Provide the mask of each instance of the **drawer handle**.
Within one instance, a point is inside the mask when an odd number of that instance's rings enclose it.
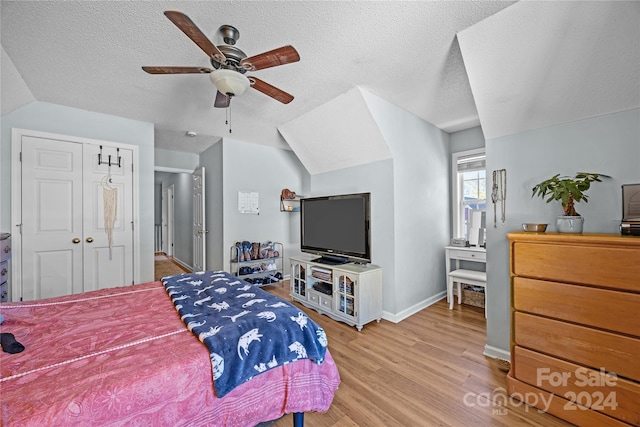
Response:
[[[6,275],[8,271],[6,270],[8,269],[4,268],[0,271],[0,275],[2,276]]]
[[[11,249],[10,246],[5,246],[4,251],[5,253],[9,253]]]

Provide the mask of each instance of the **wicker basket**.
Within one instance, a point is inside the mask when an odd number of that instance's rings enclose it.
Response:
[[[478,292],[473,290],[469,288],[469,285],[464,285],[462,291],[462,303],[472,306],[483,308],[485,307],[485,292]]]
[[[508,372],[510,369],[510,363],[508,360],[500,359],[496,359],[497,368],[504,372]]]

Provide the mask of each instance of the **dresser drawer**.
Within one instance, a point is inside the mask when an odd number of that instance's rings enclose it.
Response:
[[[332,304],[333,300],[331,296],[311,290],[309,292],[308,300],[314,304],[323,308],[327,310],[332,310]]]
[[[640,337],[640,321],[628,321],[637,317],[640,304],[640,294],[546,281],[517,277],[513,278],[513,305],[516,310],[544,316],[623,333]]]
[[[8,261],[4,261],[0,262],[0,284],[5,283],[8,279]]]
[[[640,353],[640,339],[629,337],[561,321],[549,319],[524,313],[516,312],[514,316],[514,345],[523,347],[574,362],[597,370],[603,368],[608,372],[613,372],[620,376],[637,382],[640,381],[640,365],[637,358]]]
[[[633,247],[599,246],[593,246],[577,244],[563,244],[555,242],[553,244],[522,242],[517,242],[512,245],[512,271],[514,275],[549,280],[592,285],[625,290],[640,291],[640,262],[638,262],[638,249]]]
[[[6,238],[8,239],[0,240],[0,261],[4,261],[9,259],[11,256],[11,238]]]
[[[0,284],[0,302],[8,302],[8,283],[6,282],[4,282]]]
[[[474,251],[455,249],[449,249],[449,257],[452,259],[456,259],[473,261],[486,262],[486,252],[482,251]]]
[[[558,396],[562,396],[569,401],[564,409],[568,411],[582,411],[573,403],[577,402],[603,413],[615,417],[632,425],[640,425],[640,384],[620,378],[614,375],[606,375],[600,371],[586,368],[577,364],[565,361],[516,346],[514,352],[515,368],[513,372],[515,378],[529,384]]]

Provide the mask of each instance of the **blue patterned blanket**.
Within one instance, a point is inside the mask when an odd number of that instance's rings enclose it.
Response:
[[[166,290],[187,328],[209,349],[216,395],[221,398],[235,387],[249,380],[259,373],[306,357],[320,364],[325,358],[327,340],[324,330],[293,305],[224,271],[207,271],[195,273],[175,275],[161,278]]]

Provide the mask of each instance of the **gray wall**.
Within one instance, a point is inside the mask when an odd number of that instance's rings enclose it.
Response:
[[[394,159],[317,175],[311,177],[311,195],[341,194],[370,191],[372,200],[372,262],[383,268],[383,306],[386,318],[396,322],[443,297],[446,288],[444,266],[444,247],[449,243],[450,215],[449,193],[450,155],[448,134],[392,104],[366,91],[362,92],[368,107],[393,155]]]
[[[487,274],[488,286],[487,353],[509,352],[510,339],[509,294],[509,246],[506,236],[508,232],[521,230],[521,224],[525,222],[550,223],[548,231],[555,231],[555,216],[562,214],[561,206],[556,203],[547,204],[541,198],[531,198],[532,186],[556,174],[572,175],[579,171],[602,173],[612,176],[601,183],[594,183],[588,193],[590,202],[577,204],[577,211],[585,217],[584,233],[617,233],[621,218],[621,183],[640,183],[640,109],[627,111],[492,139],[486,141],[488,174],[497,169],[507,169],[506,224],[487,228]]]
[[[477,126],[472,128],[456,132],[450,134],[450,151],[453,153],[485,147],[485,139],[481,127]]]
[[[199,155],[193,153],[173,151],[162,149],[154,149],[155,159],[155,170],[174,172],[179,169],[182,172],[193,172],[199,163]]]
[[[174,235],[173,256],[175,259],[188,266],[193,266],[193,204],[192,175],[187,173],[169,173],[164,175],[161,185],[160,196],[160,206],[163,189],[173,186],[174,193]]]
[[[245,240],[256,242],[269,240],[283,242],[285,274],[288,270],[288,260],[290,252],[299,250],[299,213],[280,212],[280,193],[282,188],[288,188],[300,194],[304,189],[304,182],[308,180],[308,175],[293,152],[226,138],[200,154],[200,165],[206,167],[207,217],[207,226],[209,230],[207,250],[207,268],[229,270],[230,249],[235,242]],[[259,196],[259,215],[238,213],[238,195],[239,191],[248,192],[257,192]]]
[[[198,154],[160,149],[155,149],[155,167],[156,197],[154,207],[156,224],[160,224],[162,216],[162,191],[173,184],[174,196],[174,250],[173,257],[185,265],[193,267],[193,249],[192,226],[193,221],[192,182],[192,172],[198,167],[200,159]]]
[[[291,253],[299,252],[299,213],[280,212],[280,191],[285,187],[304,195],[309,186],[309,176],[293,152],[225,138],[197,156],[199,165],[205,168],[206,215],[207,243],[206,268],[216,270],[229,270],[230,247],[240,240],[259,241],[271,240],[283,243],[285,256],[284,262],[285,274],[288,274],[288,259]],[[163,181],[163,189],[173,182],[175,193],[175,229],[174,256],[187,265],[193,265],[193,256],[191,232],[192,212],[190,174],[170,173]],[[260,215],[240,214],[237,209],[238,191],[258,192],[259,196]],[[187,157],[178,162],[180,156],[173,156],[171,151],[157,150],[162,155],[156,167],[162,170],[169,170],[189,167],[192,158]],[[189,187],[183,187],[175,180],[182,175],[189,177]],[[188,194],[188,198],[181,197]]]
[[[140,214],[137,225],[140,231],[140,247],[141,259],[134,262],[139,265],[140,282],[152,281],[154,277],[153,250],[154,246],[154,178],[153,174],[154,160],[154,124],[42,102],[36,101],[1,117],[0,149],[2,153],[0,160],[0,172],[2,176],[0,192],[0,210],[2,211],[0,229],[12,232],[11,221],[11,128],[19,128],[128,144],[139,146],[139,200]]]
[[[154,225],[161,225],[162,219],[162,199],[161,201],[162,195],[162,181],[156,178],[154,181]]]
[[[367,192],[371,192],[371,241],[372,263],[383,268],[383,308],[386,312],[395,313],[396,299],[394,227],[394,181],[393,177],[394,167],[393,160],[385,160],[374,163],[311,176],[311,192],[307,195],[312,197]]]
[[[224,201],[223,197],[224,185],[223,150],[223,143],[221,140],[200,154],[200,166],[205,168],[205,198],[206,220],[206,227],[209,231],[207,235],[206,256],[206,269],[211,270],[229,270],[228,263],[224,263],[224,257],[226,252],[224,242]]]

